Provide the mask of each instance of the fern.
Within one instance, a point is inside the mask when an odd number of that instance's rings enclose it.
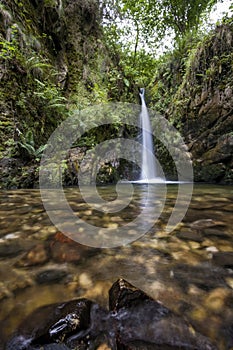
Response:
[[[21,141],[18,141],[17,143],[21,150],[25,150],[27,154],[28,157],[37,161],[40,159],[43,153],[47,146],[47,144],[43,145],[36,149],[35,146],[34,136],[32,130],[28,130],[25,135],[26,136],[21,136]]]

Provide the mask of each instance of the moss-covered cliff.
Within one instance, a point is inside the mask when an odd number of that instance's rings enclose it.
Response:
[[[1,181],[3,187],[33,187],[38,178],[38,161],[48,138],[57,125],[75,109],[79,109],[94,103],[105,102],[112,98],[122,97],[127,90],[125,86],[118,85],[116,90],[111,82],[116,74],[115,85],[123,80],[122,73],[116,69],[119,59],[113,58],[104,44],[99,7],[97,2],[93,0],[45,0],[41,1],[17,0],[3,0],[0,6],[0,39],[1,45],[0,64],[1,72],[0,103],[1,107],[0,132],[0,161]]]
[[[156,81],[153,85],[151,90],[152,98],[152,105],[155,106],[170,119],[179,130],[184,138],[192,156],[194,168],[195,181],[233,183],[233,82],[233,24],[230,22],[218,26],[213,32],[208,35],[187,53],[184,61],[183,57],[173,55],[169,57],[158,73]]]
[[[233,72],[233,24],[225,24],[216,28],[213,34],[200,43],[190,59],[190,63],[181,86],[175,97],[176,101],[173,111],[175,118],[180,118],[182,125],[182,133],[187,141],[189,149],[193,157],[196,180],[207,181],[219,181],[228,183],[233,181]]]

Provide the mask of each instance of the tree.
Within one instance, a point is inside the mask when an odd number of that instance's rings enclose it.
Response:
[[[129,24],[131,27],[131,34],[132,32],[132,24],[133,28],[135,41],[134,51],[136,56],[136,53],[140,40],[152,47],[157,45],[169,33],[174,36],[175,42],[176,42],[192,31],[197,29],[201,21],[202,16],[204,13],[208,13],[217,2],[217,0],[157,0],[153,1],[149,0],[117,0],[118,12],[120,7],[123,20],[123,25]]]

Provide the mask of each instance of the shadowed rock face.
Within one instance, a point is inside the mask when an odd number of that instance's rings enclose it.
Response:
[[[142,291],[133,286],[123,279],[119,279],[112,286],[109,292],[109,311],[102,308],[97,304],[87,299],[80,299],[74,300],[60,304],[53,304],[35,310],[32,314],[27,317],[6,346],[6,350],[34,350],[38,349],[51,350],[66,350],[73,349],[86,350],[97,349],[105,344],[106,348],[116,350],[185,349],[212,350],[216,349],[207,338],[195,332],[191,325],[164,306],[159,302],[153,299]]]
[[[182,135],[185,139],[192,156],[194,169],[195,181],[218,182],[233,184],[233,178],[232,164],[233,160],[233,136],[232,132],[233,116],[233,92],[231,83],[233,72],[230,55],[231,55],[233,42],[233,27],[229,24],[225,24],[217,26],[213,34],[207,38],[202,45],[198,46],[195,54],[192,59],[181,87],[174,99],[180,102],[171,106],[172,114],[176,116],[179,115],[182,122]]]

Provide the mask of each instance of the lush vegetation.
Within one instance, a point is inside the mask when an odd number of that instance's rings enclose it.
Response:
[[[23,0],[9,1],[3,0],[0,6],[0,47],[1,84],[0,93],[1,110],[0,129],[0,153],[2,158],[20,158],[24,166],[28,164],[38,165],[48,137],[60,122],[72,114],[72,110],[80,110],[88,106],[111,101],[138,102],[138,88],[144,86],[147,92],[147,101],[150,107],[165,115],[182,132],[185,121],[182,117],[183,110],[178,108],[186,103],[183,92],[186,77],[190,77],[190,67],[195,68],[193,63],[199,57],[197,53],[203,42],[208,39],[211,27],[206,25],[207,17],[217,0],[177,0],[161,0],[157,1],[139,0],[84,0],[53,0],[35,1]],[[135,130],[127,130],[117,122],[108,128],[96,128],[86,135],[73,146],[90,148],[107,137],[118,136],[124,133],[135,135]],[[211,76],[218,65],[206,66],[205,71],[201,70],[200,74]],[[166,150],[158,143],[157,148],[168,164]],[[231,18],[225,17],[225,23],[231,23]],[[230,60],[230,53],[224,60]],[[207,53],[206,60],[211,58]]]

